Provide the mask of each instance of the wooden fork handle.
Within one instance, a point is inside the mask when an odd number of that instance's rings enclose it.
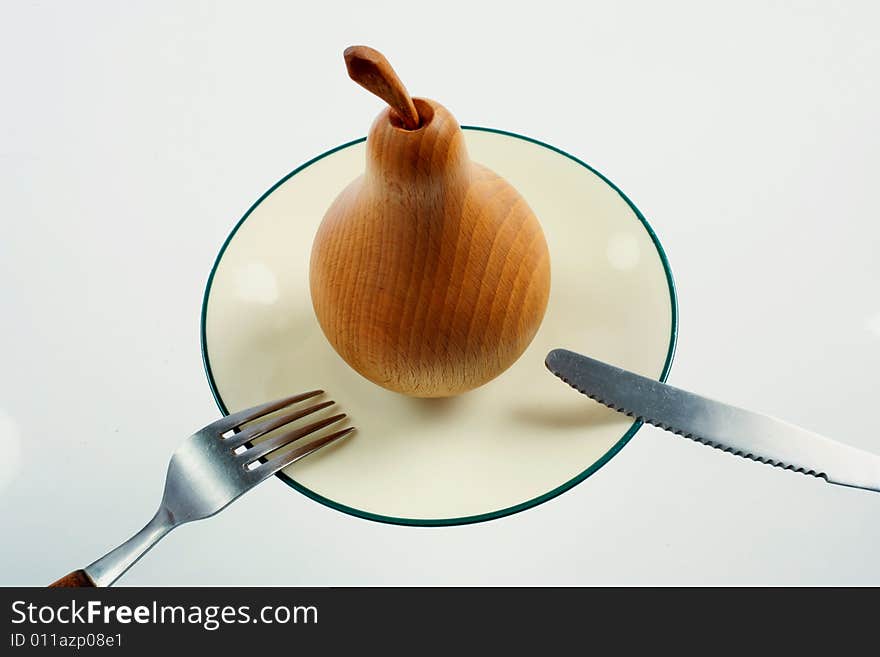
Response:
[[[49,585],[50,588],[58,588],[63,587],[67,588],[72,587],[95,587],[96,585],[83,569],[79,569],[68,574]]]

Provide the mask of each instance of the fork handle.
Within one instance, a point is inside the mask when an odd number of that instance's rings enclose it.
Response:
[[[176,525],[171,515],[163,504],[147,525],[124,543],[85,568],[71,573],[53,583],[49,587],[108,587],[123,574]]]
[[[96,585],[83,569],[79,569],[68,574],[49,585],[50,588],[69,587],[95,587]]]

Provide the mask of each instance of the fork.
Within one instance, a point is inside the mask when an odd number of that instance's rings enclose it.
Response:
[[[208,425],[185,439],[173,453],[168,468],[162,501],[157,512],[145,527],[124,543],[85,568],[73,572],[56,581],[49,587],[98,587],[111,585],[171,530],[183,524],[213,516],[250,489],[282,469],[352,432],[354,427],[340,430],[274,457],[273,452],[345,418],[346,414],[337,414],[301,427],[283,431],[253,445],[252,441],[313,413],[333,405],[335,401],[325,401],[303,409],[291,410],[255,424],[243,425],[322,394],[323,390],[315,390],[255,406],[224,417]]]

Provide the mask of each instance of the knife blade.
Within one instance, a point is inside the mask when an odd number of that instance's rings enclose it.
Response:
[[[546,357],[545,364],[552,373],[586,396],[621,413],[679,435],[745,458],[825,479],[828,483],[880,492],[880,456],[830,439],[775,418],[710,399],[565,349],[553,349]]]

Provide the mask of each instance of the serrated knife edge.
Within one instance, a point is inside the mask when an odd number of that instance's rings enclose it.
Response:
[[[551,372],[580,393],[616,411],[643,422],[723,451],[762,463],[825,479],[828,483],[880,491],[880,456],[824,437],[778,419],[736,407],[704,397],[564,349],[555,349],[548,354],[545,363]]]

